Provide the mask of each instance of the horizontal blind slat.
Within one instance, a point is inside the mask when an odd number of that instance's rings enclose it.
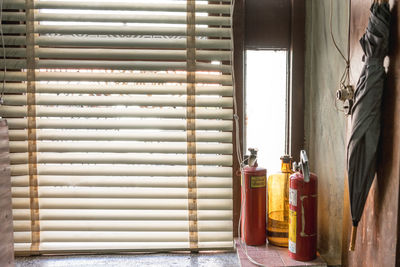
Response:
[[[80,84],[40,83],[35,84],[36,93],[57,94],[75,94],[79,93],[86,94],[133,94],[138,95],[142,94],[151,95],[186,95],[186,86],[178,85],[173,86],[171,85],[135,85],[129,84],[119,85],[102,85],[91,83]],[[233,89],[232,86],[201,86],[197,85],[195,88],[195,95],[209,95],[232,96]],[[5,83],[5,93],[27,93],[27,85],[22,83]]]
[[[186,96],[131,96],[127,95],[115,96],[111,95],[105,96],[78,96],[46,95],[39,95],[36,96],[36,105],[82,105],[105,106],[116,105],[123,106],[121,105],[142,106],[158,106],[162,107],[166,106],[173,107],[186,107],[187,101]],[[232,107],[233,103],[232,97],[208,97],[196,96],[194,100],[197,107],[222,107],[227,108]],[[4,97],[4,105],[27,105],[27,97],[22,95],[8,95]]]
[[[59,140],[88,141],[148,141],[183,142],[187,142],[187,134],[183,131],[159,131],[155,132],[153,131],[127,130],[62,130],[40,129],[36,129],[36,140]],[[196,142],[213,142],[230,143],[232,140],[232,132],[197,131],[195,139]],[[11,141],[23,141],[28,140],[28,134],[27,130],[9,130],[9,137]],[[17,146],[22,147],[17,143],[13,143],[13,147]]]
[[[80,12],[79,14],[42,13],[35,14],[34,20],[39,22],[42,21],[46,21],[85,22],[103,22],[126,23],[156,23],[179,24],[186,24],[186,17],[183,12],[181,16],[175,15],[154,15],[150,14],[146,15],[134,14],[118,14],[117,16],[114,14],[97,14]],[[230,26],[230,17],[204,16],[197,15],[195,19],[196,24],[211,25],[219,25]],[[3,12],[3,21],[26,21],[25,13],[21,12]]]
[[[185,37],[178,39],[157,39],[134,37],[116,37],[112,38],[102,37],[78,36],[54,36],[50,37],[46,36],[39,36],[34,39],[35,45],[44,46],[52,46],[50,47],[58,46],[65,47],[63,46],[76,47],[109,47],[113,48],[117,47],[124,48],[140,47],[145,48],[164,48],[185,49],[187,41]],[[231,40],[201,39],[197,38],[195,42],[195,47],[199,49],[230,49],[231,45]],[[26,45],[26,37],[22,36],[4,36],[5,45],[13,45],[17,46]]]
[[[187,32],[186,27],[157,27],[143,26],[139,27],[131,26],[97,26],[89,25],[85,26],[75,25],[70,25],[66,26],[62,25],[38,25],[34,27],[34,32],[38,34],[63,34],[61,35],[76,34],[101,35],[146,35],[153,36],[151,35],[172,36],[187,36]],[[231,34],[231,30],[227,28],[204,28],[196,27],[195,32],[195,36],[210,37],[224,37],[228,38]],[[4,34],[22,34],[26,33],[26,26],[22,25],[6,25],[2,25]]]
[[[45,254],[70,253],[86,253],[101,252],[105,253],[112,252],[132,252],[133,250],[139,252],[156,252],[168,250],[173,251],[188,251],[192,250],[190,247],[189,242],[164,242],[160,243],[156,242],[77,242],[67,242],[69,243],[61,242],[42,242],[39,247],[40,251]],[[233,241],[228,241],[224,242],[198,242],[198,250],[203,250],[207,251],[214,250],[224,250],[233,251]],[[31,251],[31,243],[17,243],[13,245],[17,255],[25,255]]]
[[[78,198],[70,198],[66,199],[60,198],[44,198],[39,201],[39,209],[98,209],[102,210],[105,209],[154,210],[185,210],[187,213],[188,207],[188,199],[120,199],[100,198],[102,199],[90,198],[86,198],[82,199]],[[232,210],[232,199],[199,199],[197,202],[197,206],[198,210]],[[30,205],[30,198],[13,198],[12,203],[13,209],[29,209]]]
[[[39,186],[86,186],[109,187],[134,187],[173,188],[188,188],[188,181],[186,177],[168,177],[162,176],[163,177],[154,176],[152,177],[140,176],[133,177],[123,176],[63,176],[38,175],[37,180]],[[197,177],[197,188],[232,188],[232,179],[225,177]],[[15,176],[11,177],[12,187],[24,187],[29,186],[29,175],[24,175],[22,176]]]
[[[138,221],[145,220],[187,220],[189,219],[187,210],[146,210],[140,209],[136,210],[130,209],[47,209],[41,208],[39,215],[39,220],[89,220],[93,221],[102,220],[134,220]],[[228,210],[198,210],[197,215],[199,221],[206,220],[232,220],[232,212]],[[30,220],[30,211],[28,206],[28,209],[13,209],[13,220]]]
[[[81,48],[35,48],[35,56],[38,58],[59,58],[90,59],[94,59],[98,60],[103,59],[121,60],[136,59],[161,61],[162,60],[186,60],[187,56],[185,50],[176,50],[132,49],[116,49],[108,48],[110,49],[88,48],[85,49]],[[195,56],[197,60],[230,60],[231,56],[231,51],[215,51],[197,50]],[[6,57],[26,57],[26,48],[6,48]],[[3,49],[0,50],[0,55],[3,56]]]
[[[51,165],[41,164],[36,165],[38,175],[86,175],[93,176],[97,175],[118,176],[188,176],[188,168],[185,166],[164,166],[154,165],[150,167],[146,165],[135,165],[99,164],[93,165],[71,164],[59,165],[53,164]],[[196,176],[227,177],[232,177],[232,167],[227,167],[196,166]],[[29,175],[29,165],[25,164],[19,164],[10,166],[11,171],[11,175]]]
[[[185,119],[187,116],[186,109],[167,108],[163,107],[158,109],[152,108],[123,107],[115,108],[101,108],[97,107],[93,108],[82,107],[56,107],[36,106],[36,117],[76,117],[83,118],[88,117],[117,118],[121,118],[125,117],[130,118],[134,117],[145,118],[176,118]],[[233,115],[233,109],[202,108],[195,108],[195,118],[200,119],[232,119]],[[0,116],[4,117],[13,118],[27,117],[29,114],[26,107],[22,106],[4,106],[0,106]]]
[[[143,187],[139,188],[119,187],[108,187],[110,188],[102,187],[62,187],[40,186],[38,189],[38,196],[40,199],[49,198],[124,198],[159,199],[188,199],[188,192],[187,188],[162,188],[147,188]],[[229,188],[209,188],[205,189],[197,189],[197,199],[227,199],[232,198],[232,190]],[[29,188],[17,187],[12,188],[12,196],[16,198],[25,198],[29,197]]]
[[[147,153],[187,153],[187,147],[186,143],[175,142],[177,143],[169,142],[156,143],[122,142],[114,141],[106,142],[108,141],[90,142],[82,141],[75,142],[71,141],[59,142],[55,142],[37,141],[37,152],[115,152],[122,153],[126,152]],[[218,144],[196,143],[196,153],[211,154],[232,154],[233,151],[231,143],[223,144]],[[10,141],[10,152],[28,152],[28,142],[24,141]]]
[[[123,153],[125,154],[117,153],[37,153],[37,163],[73,163],[120,164],[148,164],[171,165],[186,165],[188,162],[187,155],[183,154],[179,155],[169,154],[155,154]],[[196,165],[211,165],[232,166],[232,155],[196,155]],[[28,163],[29,157],[29,153],[11,153],[10,158],[11,164],[17,164]]]
[[[51,60],[41,59],[35,61],[35,69],[49,69],[53,68],[60,69],[86,69],[129,70],[164,71],[185,71],[187,67],[186,62],[166,61],[123,61],[109,60],[105,61],[97,60]],[[197,71],[215,71],[229,73],[231,69],[231,65],[225,65],[206,63],[200,63],[202,62],[196,64],[195,69]],[[27,67],[26,59],[6,59],[6,66],[10,69],[26,69]],[[0,68],[4,68],[4,60],[0,59]]]
[[[134,2],[124,2],[120,1],[106,2],[89,2],[67,1],[38,1],[34,3],[34,8],[39,9],[62,9],[95,10],[109,10],[132,11],[154,11],[177,12],[186,12],[186,3],[183,2],[175,4],[170,3],[166,5],[161,5],[158,3],[150,3],[146,1]],[[207,4],[201,3],[203,4],[196,4],[196,12],[216,13],[229,14],[230,12],[230,5]],[[3,9],[25,9],[25,0],[5,0]]]
[[[145,73],[141,74],[133,73],[113,73],[107,72],[107,76],[102,73],[66,72],[36,72],[36,81],[78,81],[117,82],[143,82],[160,83],[173,82],[186,83],[186,74],[177,74]],[[196,73],[195,78],[195,83],[202,83],[228,85],[232,85],[232,75],[224,75],[202,74]],[[27,79],[26,73],[14,72],[8,71],[5,76],[5,81],[26,81]],[[0,72],[0,79],[4,79],[4,72]]]
[[[185,242],[189,241],[189,232],[131,232],[115,231],[111,232],[105,231],[100,232],[92,231],[41,231],[40,236],[40,241],[43,242]],[[232,240],[232,232],[199,232],[198,234],[200,239],[205,242],[228,241]],[[31,232],[14,232],[14,242],[19,243],[31,242]]]
[[[187,125],[185,120],[173,119],[158,120],[154,119],[126,119],[122,120],[109,118],[105,119],[94,119],[90,118],[86,119],[54,119],[36,118],[36,128],[41,129],[41,128],[62,129],[143,129],[178,130],[187,130]],[[208,130],[231,131],[234,123],[230,120],[209,120],[195,119],[195,130]],[[28,129],[28,123],[26,119],[12,118],[8,119],[9,129]]]
[[[95,221],[91,220],[66,220],[62,221],[58,220],[40,220],[40,230],[43,231],[151,231],[160,232],[167,231],[178,232],[189,231],[189,221],[170,220],[158,221],[147,221],[125,220],[121,221],[115,220],[99,220]],[[229,220],[225,221],[198,221],[198,231],[232,231],[232,222]],[[24,221],[14,221],[14,231],[19,232],[30,231],[31,227],[31,223],[29,219]]]

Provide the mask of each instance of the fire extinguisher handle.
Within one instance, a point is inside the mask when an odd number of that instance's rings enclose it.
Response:
[[[302,169],[303,177],[304,175],[304,180],[307,184],[310,180],[309,164],[307,154],[305,150],[301,150],[300,155],[300,164]]]
[[[257,167],[257,155],[258,149],[254,148],[249,148],[250,156],[248,158],[248,165],[252,167]]]

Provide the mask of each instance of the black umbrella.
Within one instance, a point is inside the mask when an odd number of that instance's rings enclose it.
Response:
[[[357,226],[362,214],[368,193],[375,175],[378,144],[380,133],[381,109],[381,102],[385,76],[385,71],[383,65],[383,61],[388,51],[390,15],[389,5],[386,0],[379,4],[375,1],[370,8],[371,12],[367,29],[360,41],[364,53],[363,60],[365,63],[358,81],[355,95],[354,104],[352,108],[352,124],[351,133],[347,148],[347,166],[349,186],[350,204],[353,224],[351,237],[350,250],[354,250],[355,239]]]

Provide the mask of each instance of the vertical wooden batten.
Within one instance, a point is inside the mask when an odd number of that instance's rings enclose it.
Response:
[[[6,120],[2,119],[0,121],[0,266],[14,266],[14,257],[13,224],[11,193],[10,159],[9,156],[9,147],[8,128]]]
[[[239,145],[243,153],[245,153],[243,145],[244,135],[244,102],[243,104],[244,96],[244,53],[245,29],[244,25],[245,19],[245,4],[244,0],[236,0],[232,25],[233,23],[234,47],[234,62],[235,96],[237,100],[237,109],[239,120],[239,136],[240,144],[233,143],[233,210],[233,227],[234,236],[238,236],[238,225],[240,214],[241,197],[240,172],[240,162],[239,162],[235,152],[238,145]],[[236,140],[236,134],[233,130],[233,140]],[[236,122],[234,119],[234,130],[236,126]]]
[[[186,111],[187,117],[187,142],[188,188],[189,235],[190,247],[191,250],[198,250],[198,227],[197,204],[197,188],[196,165],[196,148],[195,105],[196,107],[195,98],[195,75],[196,59],[195,36],[195,30],[196,26],[195,19],[195,0],[187,0],[187,51],[186,49],[187,59],[187,101]]]
[[[26,8],[26,47],[27,81],[27,114],[29,115],[28,120],[28,142],[29,164],[29,186],[31,229],[31,254],[38,254],[40,243],[40,227],[39,206],[38,189],[37,166],[37,158],[36,127],[36,94],[35,51],[35,46],[34,19],[35,13],[34,4],[34,0],[25,0]]]

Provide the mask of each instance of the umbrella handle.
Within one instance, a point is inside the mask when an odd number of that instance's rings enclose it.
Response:
[[[357,226],[352,226],[351,236],[350,238],[350,242],[349,251],[354,251],[356,238],[357,232]]]

